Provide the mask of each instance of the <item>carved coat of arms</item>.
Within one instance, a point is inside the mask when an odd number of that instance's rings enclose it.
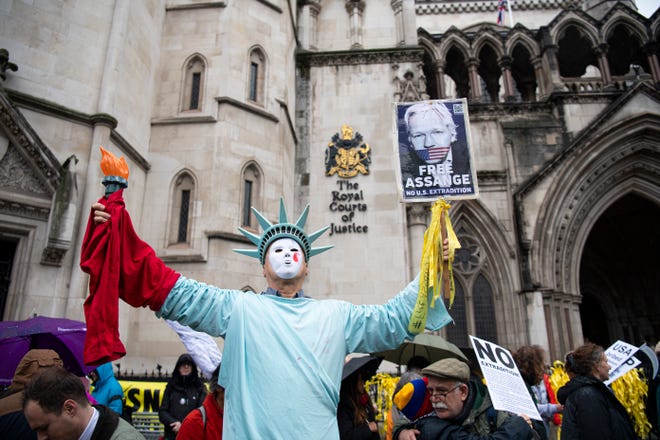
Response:
[[[370,149],[369,145],[363,142],[362,135],[358,132],[354,132],[352,127],[345,124],[342,125],[341,134],[337,133],[334,134],[331,141],[326,149],[325,156],[326,176],[332,176],[335,174],[343,178],[350,178],[355,176],[359,173],[366,175],[369,174],[370,154]]]

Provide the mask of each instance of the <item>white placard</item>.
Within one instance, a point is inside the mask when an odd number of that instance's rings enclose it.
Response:
[[[613,371],[609,375],[609,379],[603,383],[608,386],[614,381],[625,374],[629,371],[641,364],[641,361],[634,356],[629,357],[624,363],[620,365]]]
[[[605,352],[608,362],[611,368],[609,372],[611,377],[614,371],[628,359],[635,354],[638,349],[638,347],[620,340],[618,340],[608,348]]]
[[[495,409],[506,411],[516,414],[527,414],[531,419],[542,420],[536,405],[533,400],[516,365],[510,352],[504,348],[488,341],[470,335],[470,339],[474,349],[476,357],[487,383],[488,390]]]

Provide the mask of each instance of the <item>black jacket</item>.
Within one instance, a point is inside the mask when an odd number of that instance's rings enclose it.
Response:
[[[188,413],[202,405],[207,393],[204,385],[199,376],[197,368],[192,358],[189,354],[184,354],[179,357],[171,378],[166,387],[160,407],[159,412],[159,419],[164,426],[165,440],[174,439],[176,436],[169,424],[176,422],[182,422]],[[187,376],[182,376],[179,372],[179,367],[184,361],[193,365],[192,372]]]
[[[577,376],[571,380],[557,392],[558,401],[565,406],[563,413],[561,432],[561,440],[637,440],[632,423],[624,407],[605,384],[592,376]]]
[[[397,440],[401,430],[415,428],[420,430],[421,434],[417,436],[417,440],[527,440],[535,438],[535,433],[524,420],[523,418],[518,416],[510,417],[499,426],[497,430],[488,435],[482,436],[471,433],[463,426],[438,417],[433,412],[417,420],[413,423],[400,427],[395,433],[393,438]]]
[[[355,408],[351,401],[344,400],[339,401],[337,414],[339,431],[341,440],[379,440],[380,438],[378,432],[371,432],[367,422],[366,422],[359,426],[355,426],[354,421],[354,412]],[[371,401],[368,401],[366,408],[368,421],[375,421],[375,413]]]

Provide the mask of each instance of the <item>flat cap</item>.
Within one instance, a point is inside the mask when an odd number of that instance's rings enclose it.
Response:
[[[469,382],[470,374],[469,366],[462,361],[454,358],[446,358],[435,362],[421,370],[423,375],[436,377],[442,379],[454,379],[461,382]]]

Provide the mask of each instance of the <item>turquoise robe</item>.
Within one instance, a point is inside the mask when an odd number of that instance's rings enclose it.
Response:
[[[226,290],[181,277],[176,283],[157,316],[177,321],[194,329],[225,338],[219,383],[226,388],[223,439],[286,440],[339,440],[336,415],[343,363],[346,355],[354,352],[369,353],[398,347],[404,340],[413,338],[407,327],[417,296],[418,280],[413,281],[399,294],[383,305],[355,305],[341,300],[290,299],[235,290]],[[452,321],[442,301],[436,301],[436,307],[428,311],[427,330],[438,330]]]

